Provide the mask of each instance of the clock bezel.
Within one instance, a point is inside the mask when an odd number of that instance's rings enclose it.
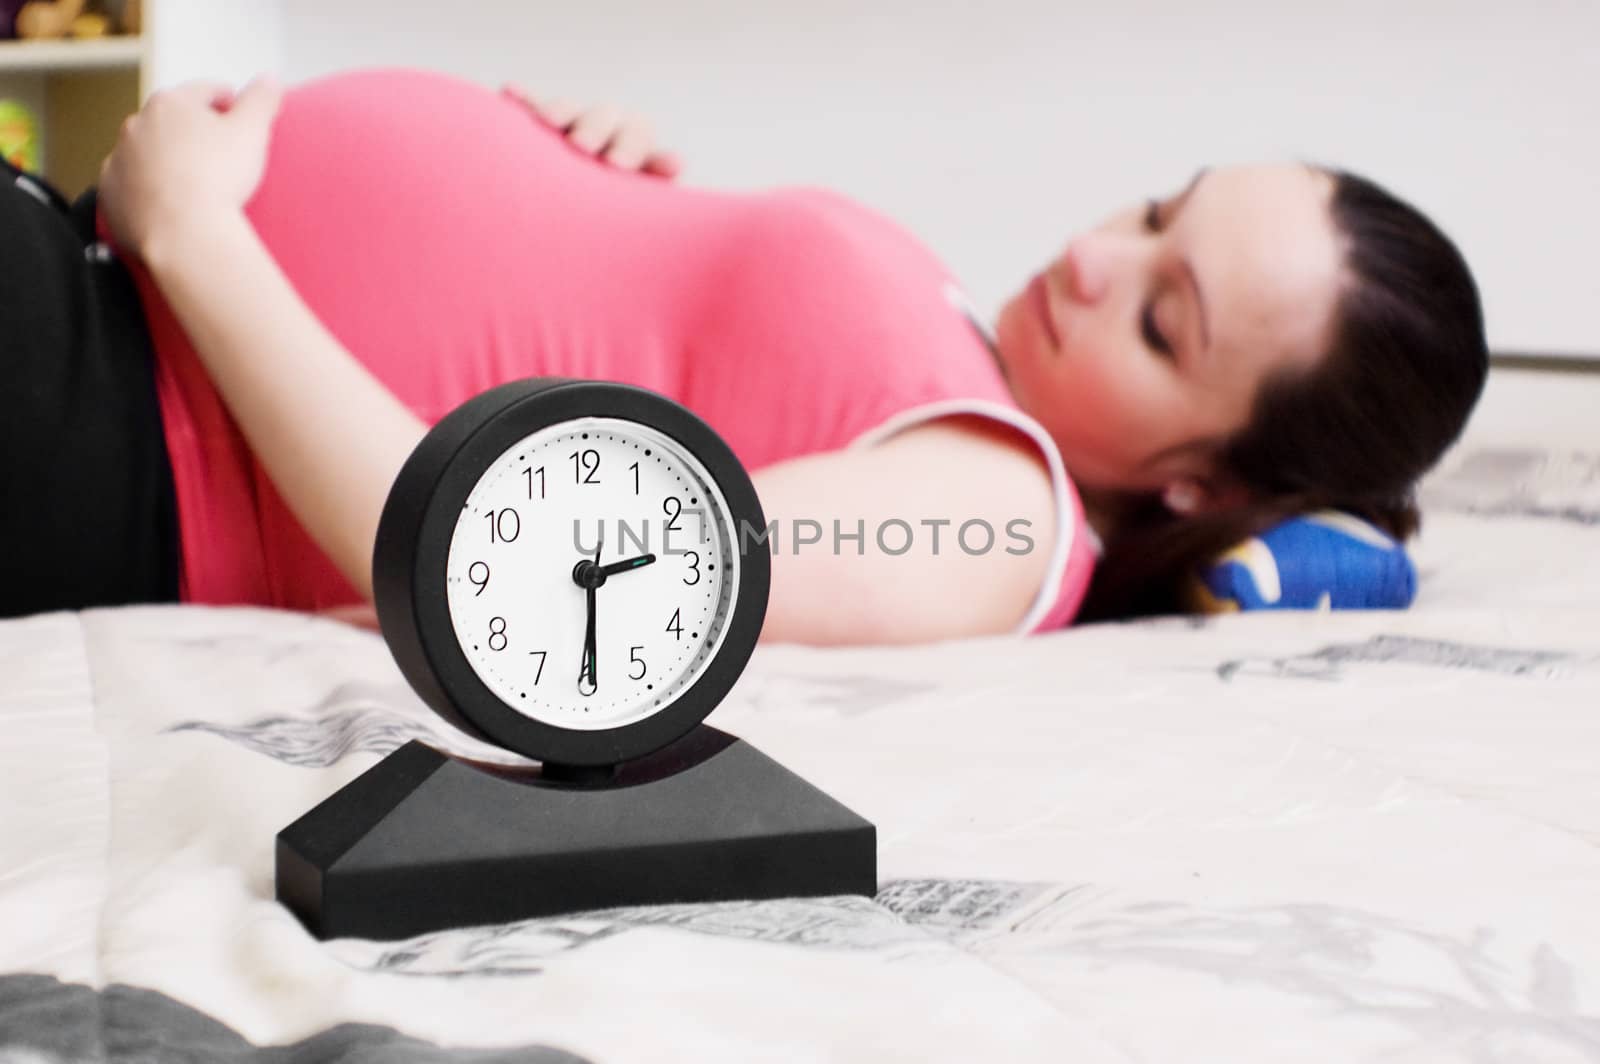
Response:
[[[408,681],[437,713],[472,735],[537,760],[582,766],[614,765],[659,750],[692,730],[719,704],[739,677],[755,647],[764,618],[770,586],[770,559],[764,539],[758,549],[745,550],[743,528],[766,529],[765,518],[750,478],[730,448],[706,423],[681,405],[644,388],[613,382],[539,378],[507,383],[476,397],[443,418],[416,448],[395,480],[380,520],[373,561],[374,598],[383,634]],[[719,646],[699,677],[661,709],[641,720],[607,729],[568,729],[528,717],[494,694],[472,668],[456,637],[447,598],[447,558],[462,507],[486,471],[510,448],[531,434],[586,417],[605,417],[634,422],[666,436],[697,458],[726,502],[739,569],[737,587]]]

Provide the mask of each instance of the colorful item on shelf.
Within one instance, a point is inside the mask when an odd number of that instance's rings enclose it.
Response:
[[[105,37],[112,32],[111,22],[106,15],[98,13],[85,13],[80,15],[72,21],[69,27],[69,36],[75,39],[89,39]]]
[[[0,39],[11,39],[17,35],[15,26],[17,13],[23,5],[23,0],[0,0]]]
[[[0,155],[17,168],[29,172],[38,172],[40,168],[38,126],[31,111],[18,100],[0,99]]]
[[[85,12],[86,0],[33,0],[21,6],[15,20],[16,36],[26,39],[55,39],[67,36],[75,20]]]
[[[86,39],[100,38],[115,33],[138,34],[142,25],[142,4],[137,0],[59,0],[0,0],[0,20],[6,35],[31,40],[46,40],[63,38]]]
[[[103,7],[118,32],[124,34],[137,34],[141,32],[142,24],[142,0],[104,0]]]

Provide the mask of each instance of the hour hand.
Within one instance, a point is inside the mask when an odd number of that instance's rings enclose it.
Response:
[[[652,552],[643,555],[607,564],[598,568],[598,573],[602,579],[648,565],[656,561],[656,557]]]

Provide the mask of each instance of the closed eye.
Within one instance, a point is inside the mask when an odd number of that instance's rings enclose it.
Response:
[[[1144,342],[1154,351],[1170,359],[1173,355],[1173,351],[1169,343],[1158,327],[1155,320],[1153,303],[1146,303],[1140,314],[1140,329]]]
[[[1150,349],[1170,359],[1173,355],[1173,350],[1167,339],[1161,332],[1155,318],[1153,301],[1147,301],[1141,310],[1139,325],[1143,340]],[[1151,233],[1160,233],[1162,225],[1159,199],[1148,199],[1142,222],[1145,230]]]
[[[1161,231],[1160,201],[1152,197],[1147,202],[1142,221],[1145,229],[1149,232],[1156,233]]]

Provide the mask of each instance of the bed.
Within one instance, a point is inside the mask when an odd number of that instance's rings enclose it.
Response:
[[[1409,612],[1252,614],[1088,626],[1053,635],[900,650],[763,647],[712,723],[749,741],[878,824],[880,883],[877,895],[611,910],[385,941],[315,941],[273,898],[273,837],[282,827],[410,738],[487,760],[505,756],[451,732],[408,690],[377,635],[323,619],[265,610],[151,607],[50,614],[0,624],[0,1061],[550,1062],[751,1061],[1600,1061],[1600,512],[1600,378],[1497,371],[1491,401],[1425,486],[1419,601]]]

